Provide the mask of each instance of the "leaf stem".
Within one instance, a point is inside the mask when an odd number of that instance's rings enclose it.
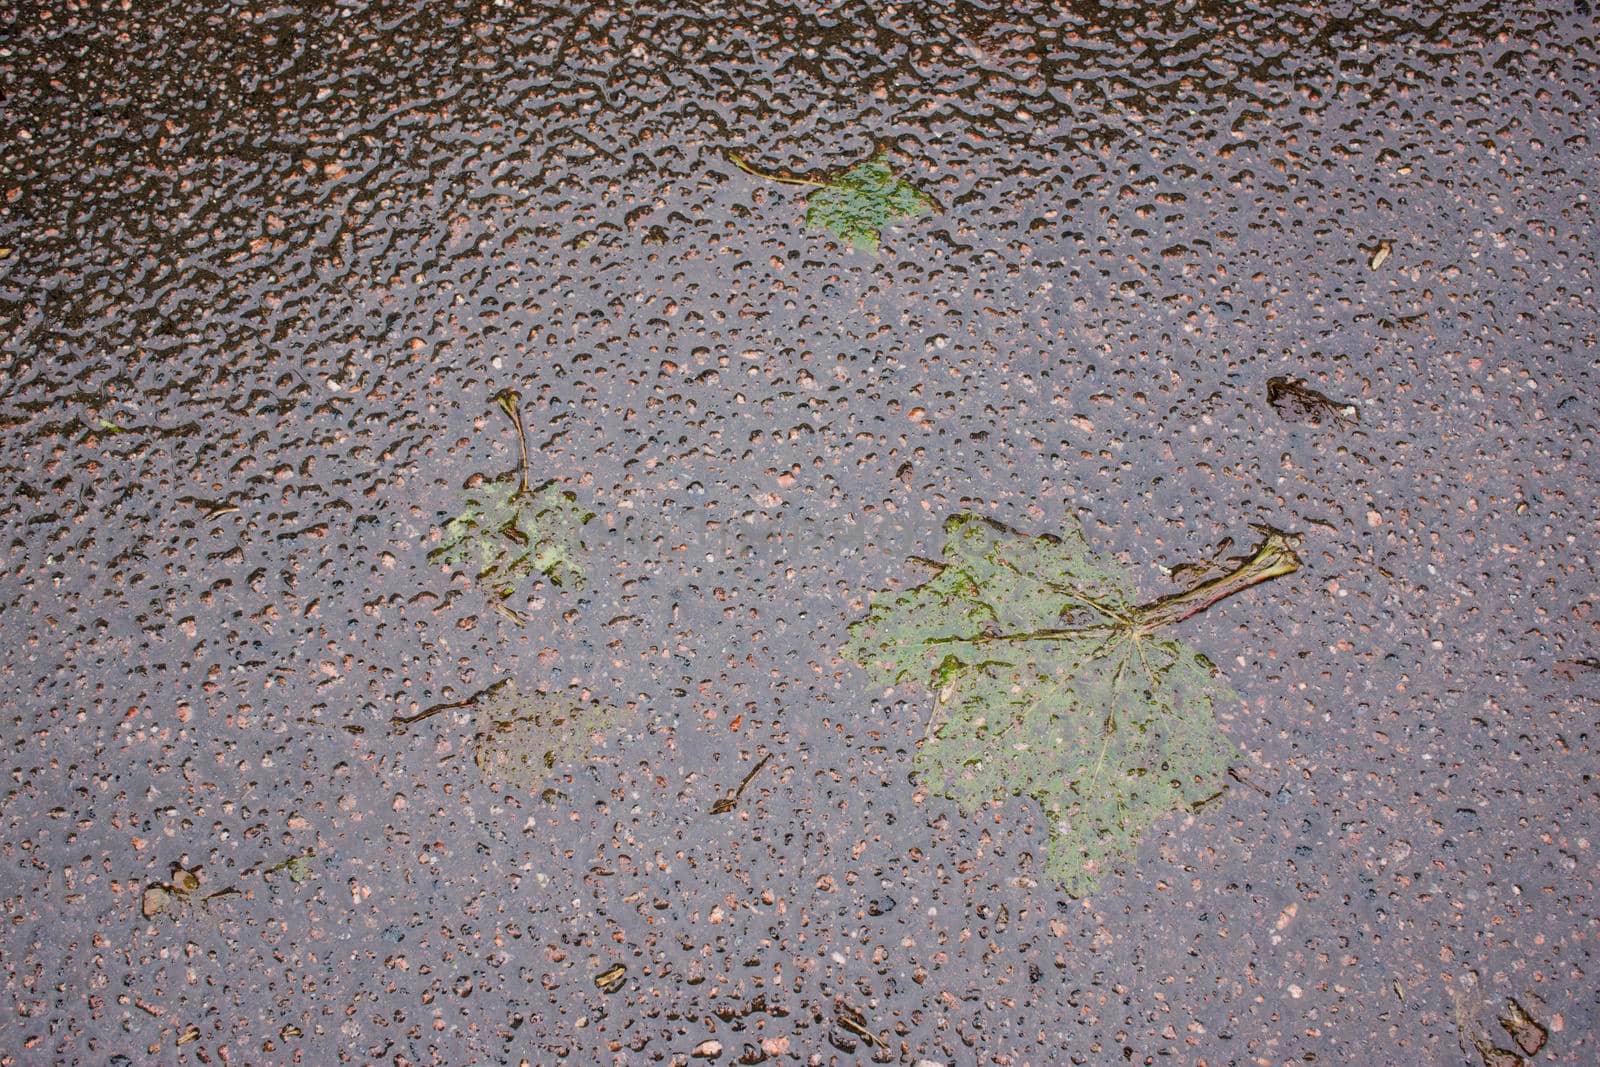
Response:
[[[1132,631],[1135,635],[1146,636],[1165,626],[1180,622],[1205,610],[1217,602],[1257,584],[1298,570],[1301,562],[1295,550],[1299,542],[1298,536],[1264,526],[1265,538],[1251,555],[1230,572],[1178,593],[1165,596],[1135,609]]]
[[[1017,633],[961,635],[929,639],[926,643],[932,646],[948,643],[977,645],[1076,640],[1098,633],[1146,637],[1163,627],[1183,621],[1231,595],[1260,583],[1298,570],[1301,562],[1295,551],[1300,536],[1262,526],[1265,537],[1254,553],[1229,572],[1191,588],[1130,609],[1125,616],[1101,605],[1093,605],[1116,621],[1077,626],[1046,628]]]
[[[508,388],[496,393],[494,399],[511,420],[517,432],[521,465],[520,495],[530,493],[530,465],[526,434],[520,411],[521,394],[514,389]]]
[[[1088,625],[1072,627],[1046,628],[1016,633],[994,634],[983,634],[971,636],[959,635],[927,639],[925,643],[934,646],[947,643],[979,645],[1001,643],[1020,643],[1057,640],[1076,640],[1090,634],[1126,629],[1127,624],[1109,623],[1096,623]]]
[[[816,180],[764,172],[750,165],[740,154],[728,149],[725,153],[730,162],[750,175],[772,182],[809,187],[822,187],[828,183]]]

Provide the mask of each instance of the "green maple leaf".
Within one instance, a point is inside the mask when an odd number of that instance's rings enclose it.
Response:
[[[1234,751],[1215,724],[1213,708],[1236,697],[1203,655],[1158,631],[1249,585],[1298,569],[1293,537],[1271,530],[1255,553],[1231,572],[1178,594],[1140,605],[1119,566],[1093,553],[1079,528],[1054,536],[1030,536],[971,513],[949,518],[941,561],[920,561],[935,572],[926,582],[895,595],[875,597],[867,617],[852,625],[843,653],[887,685],[921,683],[937,694],[926,734],[915,759],[916,772],[932,791],[955,800],[968,815],[993,799],[1025,795],[1039,803],[1049,823],[1046,871],[1072,897],[1093,893],[1101,875],[1130,858],[1145,830],[1170,811],[1189,807],[1217,793]]]
[[[504,789],[534,791],[556,777],[559,766],[583,762],[589,755],[593,736],[619,723],[621,712],[596,700],[581,701],[569,695],[532,693],[524,697],[513,682],[508,681],[485,692],[477,702],[478,731],[474,740],[474,759],[485,781]],[[543,792],[547,797],[556,791],[547,788]]]
[[[807,197],[806,226],[825,229],[855,249],[875,255],[879,249],[882,229],[890,224],[938,210],[934,199],[894,172],[885,153],[879,153],[826,180],[764,173],[752,167],[738,155],[730,153],[732,161],[747,172],[770,181],[815,187]]]
[[[428,554],[430,560],[464,568],[502,600],[512,597],[527,578],[540,573],[556,585],[581,588],[585,582],[581,529],[595,514],[579,504],[575,495],[553,480],[535,489],[526,489],[517,477],[509,475],[484,481],[466,491],[462,511],[444,526],[442,543]]]
[[[879,247],[881,230],[889,224],[932,212],[933,200],[909,182],[897,176],[881,152],[824,184],[808,196],[805,220],[807,226],[821,227],[858,250],[876,255]]]

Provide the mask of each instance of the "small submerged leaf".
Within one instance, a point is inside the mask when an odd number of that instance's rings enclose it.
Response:
[[[273,874],[281,871],[287,874],[293,883],[300,884],[316,876],[310,863],[316,856],[315,850],[309,849],[304,852],[284,860],[264,869],[263,874]]]
[[[469,484],[462,511],[445,525],[443,543],[428,554],[430,560],[467,569],[502,602],[514,596],[525,579],[540,573],[556,585],[581,588],[585,581],[581,528],[596,514],[578,504],[577,497],[552,479],[534,489],[530,482],[530,457],[519,392],[505,388],[494,395],[494,401],[512,423],[517,435],[520,463],[519,472]],[[520,622],[522,616],[500,602],[496,608]]]
[[[1130,858],[1144,830],[1170,811],[1190,807],[1218,792],[1234,751],[1216,727],[1212,708],[1235,697],[1202,654],[1156,631],[1254,583],[1298,568],[1290,537],[1272,530],[1255,555],[1229,574],[1149,604],[1138,604],[1119,566],[1092,553],[1080,529],[1035,538],[971,513],[948,519],[943,556],[930,579],[902,593],[876,598],[866,618],[854,624],[842,653],[868,669],[883,685],[917,682],[935,693],[933,710],[914,768],[930,789],[954,800],[969,814],[995,799],[1023,795],[1038,801],[1050,821],[1046,870],[1072,897],[1090,894],[1104,873]]]
[[[484,481],[467,491],[462,512],[445,526],[443,543],[429,554],[429,559],[467,570],[501,600],[512,597],[527,578],[540,573],[556,585],[581,588],[585,581],[581,528],[596,514],[579,504],[575,495],[552,480],[535,489],[524,490],[516,477],[511,475]]]
[[[606,731],[621,719],[619,711],[598,701],[581,701],[570,695],[533,693],[523,697],[512,681],[486,692],[477,706],[478,731],[474,741],[474,759],[485,781],[500,788],[550,794],[549,781],[557,777],[557,768],[587,760],[594,734]]]

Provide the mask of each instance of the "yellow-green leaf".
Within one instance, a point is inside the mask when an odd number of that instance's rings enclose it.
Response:
[[[929,789],[955,800],[970,814],[993,799],[1026,795],[1041,805],[1050,829],[1046,870],[1070,896],[1091,894],[1104,873],[1130,859],[1143,833],[1161,817],[1217,793],[1234,751],[1216,726],[1212,709],[1235,696],[1201,654],[1157,631],[1248,585],[1295,570],[1294,539],[1275,531],[1231,573],[1174,596],[1139,605],[1118,565],[1093,553],[1077,527],[1056,535],[1031,536],[973,514],[957,514],[945,523],[945,547],[930,579],[902,593],[876,596],[866,617],[853,625],[843,652],[886,684],[917,683],[935,694],[930,720],[914,763]]]

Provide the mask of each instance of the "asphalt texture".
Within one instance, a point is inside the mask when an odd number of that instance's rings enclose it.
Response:
[[[250,4],[13,3],[0,10],[0,634],[0,907],[0,1064],[532,1063],[1477,1064],[1516,1044],[1497,1019],[1513,998],[1543,1030],[1529,1063],[1600,1063],[1597,411],[1596,23],[1587,3],[835,5]],[[1071,900],[1040,875],[1045,820],[1025,796],[966,815],[911,773],[931,701],[916,685],[885,692],[838,652],[872,590],[904,586],[959,510],[1043,534],[1074,520],[1153,597],[1173,588],[1161,570],[1252,543],[1254,523],[1302,533],[1304,566],[1180,625],[1240,695],[1217,714],[1238,759],[1220,799],[1160,821],[1092,896]],[[519,469],[517,434],[493,397],[517,389],[536,481],[554,480],[585,509],[582,587],[533,576],[505,600],[434,553],[473,483]],[[878,148],[943,211],[886,228],[876,257],[804,225],[805,188],[760,180],[728,161],[800,176],[849,167]],[[601,711],[539,785],[487,773],[481,693],[494,684]],[[1283,377],[1353,407],[1336,414],[1267,390]]]

